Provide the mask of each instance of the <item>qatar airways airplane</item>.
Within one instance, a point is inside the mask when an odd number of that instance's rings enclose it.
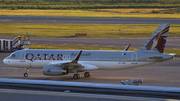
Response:
[[[173,55],[165,54],[163,54],[168,33],[171,24],[163,23],[157,29],[152,35],[139,50],[135,51],[126,51],[127,49],[123,51],[106,51],[98,50],[100,51],[90,50],[58,50],[32,49],[22,50],[14,52],[8,57],[3,60],[4,64],[14,67],[19,68],[26,68],[26,72],[24,73],[24,77],[28,77],[28,69],[42,69],[44,75],[53,76],[58,76],[65,75],[69,73],[74,73],[73,78],[78,80],[81,76],[77,73],[80,72],[85,72],[84,75],[86,77],[90,77],[91,75],[92,74],[88,71],[97,70],[119,70],[133,68],[151,64],[153,63],[160,62],[174,58],[173,57]]]

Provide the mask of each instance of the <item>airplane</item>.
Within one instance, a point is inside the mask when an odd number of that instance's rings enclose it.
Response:
[[[163,54],[167,37],[170,26],[170,24],[166,23],[162,23],[157,29],[145,43],[139,50],[133,51],[126,51],[128,48],[123,51],[113,51],[91,50],[59,50],[37,49],[29,49],[21,50],[13,52],[10,56],[5,58],[3,61],[6,65],[18,68],[25,68],[26,70],[24,74],[24,78],[28,76],[28,69],[42,69],[44,75],[51,76],[59,76],[66,75],[69,73],[74,73],[73,78],[78,80],[81,76],[77,73],[81,72],[85,72],[83,77],[90,77],[91,75],[92,74],[88,71],[97,70],[120,70],[133,68],[147,65],[152,64],[157,62],[161,62],[166,60],[173,59],[173,55],[165,54]],[[130,46],[129,44],[128,47]]]

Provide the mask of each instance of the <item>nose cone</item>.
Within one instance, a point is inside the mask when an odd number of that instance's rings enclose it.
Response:
[[[4,64],[8,65],[8,60],[5,58],[3,61]]]

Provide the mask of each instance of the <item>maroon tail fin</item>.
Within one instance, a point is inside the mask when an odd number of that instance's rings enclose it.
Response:
[[[170,24],[164,23],[160,25],[157,29],[152,35],[146,42],[139,50],[150,50],[155,51],[161,53],[165,52],[164,51],[166,41],[168,33],[170,26]]]

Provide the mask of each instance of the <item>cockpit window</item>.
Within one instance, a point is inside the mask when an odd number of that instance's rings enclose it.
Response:
[[[15,54],[11,54],[10,58],[11,57],[15,57]]]

